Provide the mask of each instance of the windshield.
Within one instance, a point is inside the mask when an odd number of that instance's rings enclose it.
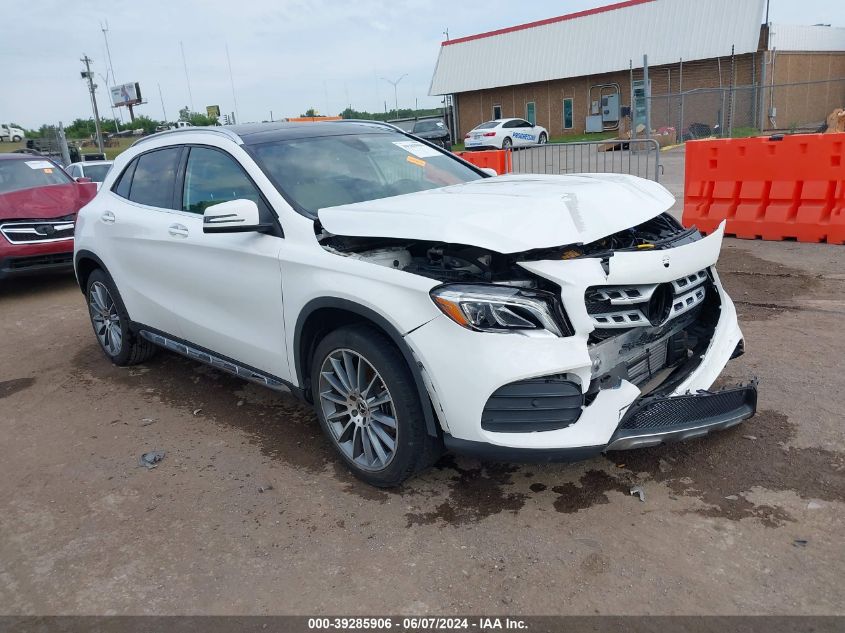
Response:
[[[501,122],[499,121],[488,121],[490,122],[486,122],[479,125],[474,128],[476,130],[485,129],[489,129],[497,127]]]
[[[68,183],[72,180],[65,174],[63,170],[57,167],[51,162],[43,159],[21,160],[11,159],[13,160],[0,160],[0,194],[31,188]]]
[[[111,168],[111,164],[86,164],[83,169],[85,177],[89,178],[95,182],[103,182]]]
[[[330,136],[295,139],[256,145],[252,148],[256,161],[282,192],[301,211],[314,217],[318,209],[394,196],[466,182],[483,178],[479,173],[457,160],[449,154],[397,133],[380,133]]]

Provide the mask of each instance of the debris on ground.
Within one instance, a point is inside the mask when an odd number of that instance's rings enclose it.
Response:
[[[165,456],[165,451],[151,451],[141,455],[139,459],[139,465],[151,469],[155,468],[163,459]]]
[[[266,491],[273,490],[273,486],[270,484],[266,484],[264,485],[260,485],[258,488],[258,493],[262,493]]]
[[[143,418],[141,421],[141,426],[148,426],[156,422],[156,418]]]
[[[641,502],[645,502],[645,492],[642,486],[636,485],[638,486],[633,486],[630,490],[630,495],[637,495]]]
[[[736,495],[730,495],[723,497],[727,500],[735,501],[739,499],[740,498]]]
[[[197,416],[198,414],[202,412],[202,408],[196,408],[198,409],[194,409],[192,413],[193,416]]]
[[[746,439],[753,441],[757,440],[757,437],[753,435],[744,435],[742,436],[745,440]]]
[[[796,539],[793,541],[793,545],[797,547],[804,547],[808,544],[808,540],[802,539]]]

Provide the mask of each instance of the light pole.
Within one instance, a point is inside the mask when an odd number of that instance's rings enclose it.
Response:
[[[386,78],[382,77],[382,79],[393,85],[394,89],[395,107],[396,117],[398,118],[399,113],[398,110],[398,91],[397,87],[403,78],[407,77],[407,74],[404,74],[394,81]]]
[[[86,65],[86,70],[81,72],[82,78],[87,79],[93,108],[95,127],[99,153],[103,153],[104,149],[99,116],[95,92],[96,86],[93,81],[93,74],[90,69],[90,64],[92,60],[85,54],[81,61]]]

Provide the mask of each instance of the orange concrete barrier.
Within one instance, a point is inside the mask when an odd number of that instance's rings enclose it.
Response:
[[[456,155],[478,167],[491,168],[495,170],[500,175],[512,172],[512,153],[508,150],[492,150],[490,151],[471,151],[455,152]]]
[[[778,140],[767,138],[729,139],[690,141],[686,143],[685,196],[682,221],[685,226],[696,225],[704,234],[714,231],[723,220],[727,220],[726,233],[740,238],[774,240],[794,239],[803,242],[826,242],[845,245],[845,136],[813,134],[808,135],[787,135]]]

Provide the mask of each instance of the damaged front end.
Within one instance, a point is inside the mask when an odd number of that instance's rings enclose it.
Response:
[[[561,459],[586,456],[584,449],[618,450],[689,438],[736,424],[754,414],[756,407],[756,383],[721,392],[708,391],[728,361],[744,349],[733,305],[721,286],[714,265],[720,252],[723,228],[705,238],[696,229],[686,229],[665,212],[642,223],[587,244],[573,244],[504,254],[477,246],[408,239],[340,236],[322,232],[318,236],[323,247],[334,253],[432,279],[440,284],[432,289],[433,300],[445,295],[452,307],[438,305],[447,317],[468,329],[484,332],[510,331],[523,337],[507,337],[514,353],[495,362],[505,364],[489,376],[474,375],[473,382],[489,381],[483,400],[476,403],[474,393],[456,391],[457,403],[450,398],[455,382],[439,378],[450,373],[449,359],[443,359],[444,369],[438,370],[439,359],[426,359],[427,337],[438,338],[428,326],[408,338],[427,366],[431,390],[438,392],[438,413],[448,429],[447,445],[457,450],[510,459],[551,459],[545,448]],[[466,354],[483,367],[498,339],[466,339]],[[479,293],[494,293],[500,287],[502,296],[519,295],[476,318]],[[526,298],[548,306],[543,314],[519,301]],[[472,417],[480,422],[471,430],[452,420]],[[484,443],[506,451],[492,453]]]

